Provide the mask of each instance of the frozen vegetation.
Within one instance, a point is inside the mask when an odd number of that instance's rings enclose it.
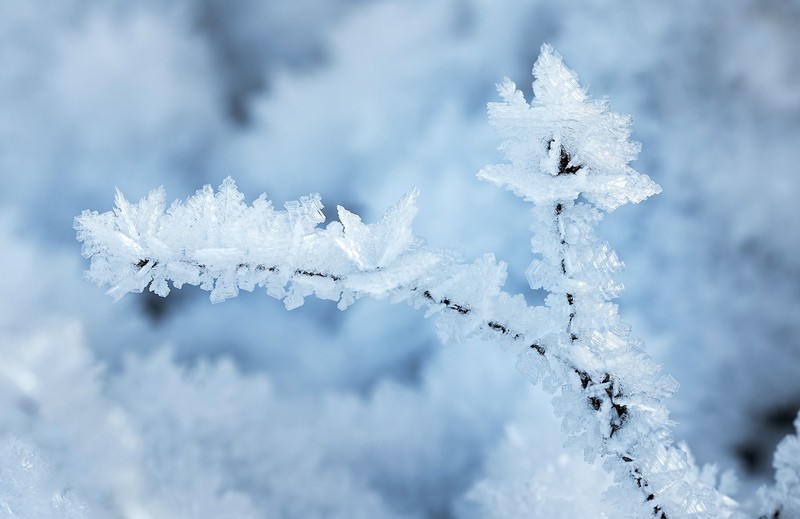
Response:
[[[792,2],[678,2],[358,1],[279,3],[210,0],[136,3],[75,0],[0,4],[0,232],[3,298],[0,326],[0,515],[11,517],[769,517],[798,517],[800,306],[797,218],[800,60],[800,9]],[[92,280],[110,286],[116,304],[84,280],[71,220],[89,206],[77,221]],[[536,64],[534,90],[528,90],[530,67],[545,40],[560,50],[595,100],[547,46]],[[167,200],[219,182],[174,205]],[[472,178],[478,177],[513,191],[520,199]]]
[[[602,457],[604,469],[614,474],[617,485],[605,498],[616,503],[615,516],[647,517],[747,517],[734,500],[716,491],[713,470],[701,475],[686,446],[674,447],[665,401],[676,389],[674,378],[661,376],[637,339],[630,337],[630,327],[619,319],[617,306],[609,302],[623,289],[611,275],[623,266],[613,251],[593,233],[604,211],[612,211],[626,203],[639,202],[662,190],[656,183],[627,165],[638,156],[639,145],[629,141],[629,118],[609,111],[607,102],[589,100],[577,79],[551,47],[545,44],[534,67],[533,100],[529,104],[510,79],[498,86],[503,102],[488,105],[491,124],[505,139],[500,149],[511,163],[486,166],[477,177],[510,190],[533,204],[531,245],[536,257],[526,271],[530,287],[547,291],[545,306],[529,307],[522,296],[513,297],[502,291],[507,267],[489,254],[470,264],[462,264],[452,251],[431,249],[413,235],[411,225],[417,212],[417,192],[407,194],[375,224],[364,224],[358,216],[338,206],[339,221],[318,229],[324,218],[318,194],[285,203],[285,211],[276,211],[263,194],[249,207],[229,177],[216,193],[208,185],[184,203],[177,201],[167,209],[162,188],[133,205],[118,191],[115,210],[101,214],[86,210],[75,221],[84,256],[91,259],[88,279],[111,287],[107,293],[118,300],[127,293],[148,290],[162,297],[188,283],[209,291],[212,303],[261,287],[291,310],[303,304],[306,295],[336,301],[342,311],[363,296],[427,307],[426,316],[436,314],[441,339],[462,341],[476,335],[516,350],[518,367],[534,382],[557,394],[554,404],[570,445],[581,445],[587,463]],[[778,487],[764,492],[768,517],[791,512],[795,481],[785,485],[781,477]],[[786,455],[788,446],[775,457],[780,474],[796,481],[799,462]]]

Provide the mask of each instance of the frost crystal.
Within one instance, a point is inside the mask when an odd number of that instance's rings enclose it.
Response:
[[[607,101],[589,99],[578,83],[576,75],[565,67],[560,57],[549,45],[544,45],[533,70],[535,78],[533,85],[534,99],[529,105],[513,82],[508,79],[497,88],[504,102],[489,104],[489,117],[492,125],[505,140],[501,149],[511,164],[487,166],[478,174],[479,178],[511,190],[517,195],[535,203],[553,200],[575,200],[580,194],[601,209],[612,210],[626,203],[639,202],[660,191],[660,187],[647,177],[627,166],[638,154],[640,146],[628,140],[630,117],[610,112]]]
[[[773,463],[775,470],[775,485],[770,488],[762,488],[759,493],[762,508],[764,513],[759,518],[771,519],[775,518],[779,519],[800,517],[800,413],[794,423],[797,434],[788,437],[781,441],[776,450]]]
[[[412,244],[413,236],[411,225],[417,212],[416,202],[418,195],[417,191],[413,191],[401,199],[397,204],[388,211],[378,223],[370,225],[363,224],[361,218],[338,205],[339,218],[344,227],[343,238],[336,241],[341,248],[360,270],[372,270],[385,267],[395,260],[400,254]]]

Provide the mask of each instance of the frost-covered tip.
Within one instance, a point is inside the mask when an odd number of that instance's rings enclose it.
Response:
[[[627,165],[638,156],[640,145],[630,141],[630,117],[610,111],[607,100],[590,100],[579,84],[576,74],[565,66],[560,56],[548,45],[544,45],[533,69],[533,99],[529,105],[513,82],[508,79],[498,87],[503,102],[488,104],[490,123],[505,139],[500,148],[510,163],[486,166],[478,174],[478,178],[509,189],[517,195],[535,203],[548,203],[554,201],[575,200],[580,195],[601,209],[611,211],[626,203],[637,203],[660,191],[660,187],[645,175],[639,173]]]

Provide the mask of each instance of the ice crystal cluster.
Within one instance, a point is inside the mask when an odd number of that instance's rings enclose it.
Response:
[[[776,483],[773,488],[763,488],[759,491],[762,502],[762,509],[766,511],[762,517],[767,518],[789,518],[800,517],[800,413],[793,424],[799,433],[786,438],[777,446],[773,463],[776,473],[775,477]]]
[[[459,340],[476,335],[501,344],[517,353],[519,370],[551,392],[569,442],[580,446],[588,462],[600,459],[617,483],[608,495],[633,517],[682,518],[721,518],[741,514],[737,503],[716,490],[695,464],[687,448],[675,446],[664,401],[677,389],[672,377],[664,376],[619,316],[614,300],[623,288],[613,277],[623,264],[594,230],[604,214],[628,203],[637,203],[660,191],[658,184],[628,166],[640,149],[629,138],[630,118],[611,112],[606,100],[591,100],[556,52],[545,44],[534,67],[533,100],[529,103],[509,79],[499,87],[502,102],[489,104],[490,123],[504,139],[501,149],[508,161],[481,169],[478,178],[508,189],[533,204],[531,221],[533,261],[526,273],[531,287],[548,292],[544,306],[530,307],[522,296],[511,296],[502,290],[507,268],[490,254],[468,263],[452,251],[429,246],[413,234],[412,223],[417,211],[417,191],[409,192],[376,223],[366,224],[355,214],[339,206],[339,220],[324,226],[320,196],[310,195],[277,210],[264,195],[248,205],[232,180],[226,179],[216,192],[207,186],[186,201],[167,205],[163,188],[154,191],[137,203],[130,203],[118,192],[114,211],[103,213],[85,211],[75,221],[84,256],[91,259],[88,278],[107,287],[114,299],[146,289],[163,296],[187,283],[209,291],[214,303],[260,287],[293,310],[309,296],[335,301],[342,311],[359,298],[382,298],[426,308],[426,316],[434,316],[442,340]],[[780,514],[783,494],[797,496],[796,438],[786,440],[779,452],[779,487],[762,492],[767,514]]]

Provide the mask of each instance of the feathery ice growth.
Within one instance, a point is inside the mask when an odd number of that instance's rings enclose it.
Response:
[[[776,487],[762,492],[758,503],[745,507],[715,489],[713,481],[696,466],[686,447],[675,446],[664,401],[677,389],[673,378],[659,374],[659,369],[620,319],[613,301],[623,288],[613,277],[623,264],[594,230],[604,214],[626,203],[637,203],[660,191],[658,184],[628,165],[639,153],[639,144],[629,141],[630,118],[610,111],[607,101],[590,99],[557,53],[545,44],[534,67],[533,100],[529,103],[509,79],[498,88],[503,101],[489,104],[489,122],[504,139],[501,150],[508,162],[483,168],[477,178],[505,188],[532,203],[533,261],[526,273],[531,287],[549,292],[544,306],[530,307],[521,295],[511,296],[502,290],[507,268],[490,254],[468,263],[451,251],[429,246],[411,232],[417,209],[417,192],[409,192],[375,224],[365,224],[358,216],[339,206],[339,220],[324,227],[321,200],[316,193],[278,209],[263,195],[248,206],[232,180],[227,178],[216,192],[208,185],[187,200],[167,207],[164,189],[156,189],[138,203],[130,203],[118,192],[114,211],[103,213],[84,211],[75,224],[85,257],[92,259],[87,278],[109,288],[114,299],[147,289],[162,296],[185,284],[199,285],[216,303],[258,286],[293,310],[309,296],[335,301],[342,311],[359,298],[382,298],[426,308],[426,317],[434,316],[442,340],[458,340],[477,335],[518,352],[518,369],[552,393],[569,442],[581,446],[588,460],[600,460],[617,481],[609,496],[631,517],[677,518],[791,517],[798,513],[798,460],[785,453],[796,451],[796,438],[788,440],[775,463],[785,468]]]

